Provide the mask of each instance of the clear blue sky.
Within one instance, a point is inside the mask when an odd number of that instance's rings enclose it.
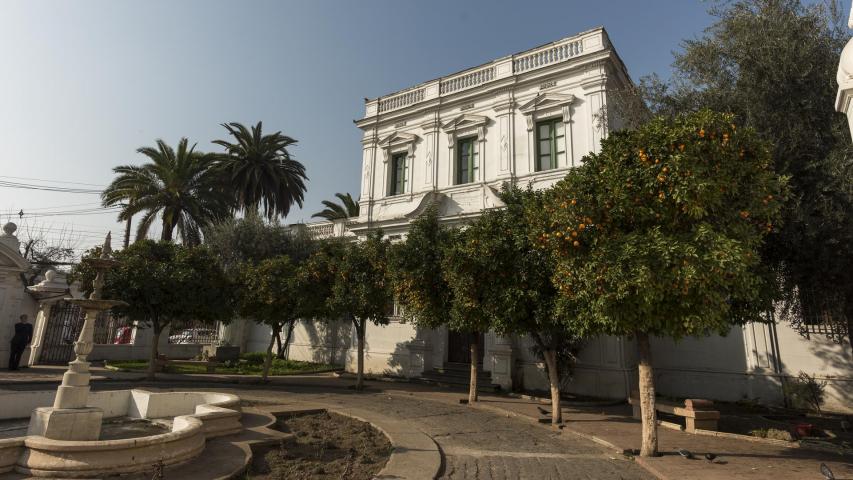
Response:
[[[134,150],[162,138],[172,145],[185,135],[203,150],[213,150],[210,140],[225,137],[220,122],[263,122],[267,129],[281,130],[300,141],[292,153],[305,164],[310,177],[304,210],[292,212],[285,222],[307,221],[334,192],[359,192],[360,136],[351,121],[363,115],[363,97],[374,97],[603,24],[634,79],[653,72],[668,76],[673,53],[683,39],[697,36],[711,23],[707,2],[687,0],[649,1],[418,1],[133,1],[0,1],[0,175],[105,185],[112,179],[112,166],[144,161]],[[37,192],[0,187],[0,218],[4,223],[12,212],[59,207],[85,208],[99,199],[94,195]],[[43,217],[29,222],[45,226],[50,237],[67,225],[76,229],[80,249],[99,242],[106,230],[121,232],[112,215]]]

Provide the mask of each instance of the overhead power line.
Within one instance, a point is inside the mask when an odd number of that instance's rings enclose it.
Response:
[[[6,178],[20,180],[32,180],[51,183],[67,184],[100,187],[106,187],[106,185],[81,182],[68,181],[64,180],[54,180],[37,178],[0,175],[0,178]]]
[[[14,182],[4,180],[0,180],[0,187],[46,191],[50,191],[66,193],[85,194],[89,194],[100,195],[102,191],[95,189],[89,189],[66,187],[62,187]]]

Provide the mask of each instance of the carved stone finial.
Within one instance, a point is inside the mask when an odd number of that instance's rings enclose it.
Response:
[[[7,222],[3,227],[4,234],[8,236],[13,236],[16,230],[17,230],[17,226],[16,224],[12,222]]]
[[[111,243],[111,230],[107,235],[104,242],[102,249],[101,258],[109,258],[112,252]]]

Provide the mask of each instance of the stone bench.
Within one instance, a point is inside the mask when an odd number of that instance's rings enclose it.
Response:
[[[656,410],[662,412],[678,416],[685,418],[685,430],[694,434],[697,429],[717,431],[717,423],[720,417],[719,411],[713,409],[713,402],[709,400],[699,399],[686,399],[682,405],[675,402],[664,400],[658,397],[655,402]],[[632,391],[628,401],[633,410],[633,418],[641,419],[641,410],[638,390]]]

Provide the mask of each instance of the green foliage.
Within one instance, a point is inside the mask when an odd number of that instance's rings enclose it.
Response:
[[[263,374],[263,366],[267,355],[261,352],[241,354],[241,360],[236,362],[225,362],[221,365],[216,367],[214,373],[219,374],[257,375]],[[269,372],[270,375],[286,375],[328,371],[340,368],[340,366],[273,358]],[[166,368],[165,372],[183,374],[208,374],[206,365],[201,364],[195,365],[189,364],[171,365]],[[148,362],[144,360],[134,360],[130,361],[107,361],[108,366],[127,371],[145,371],[148,367]]]
[[[411,223],[406,241],[393,245],[390,262],[394,293],[397,299],[404,307],[403,313],[406,319],[415,323],[423,328],[436,328],[445,324],[450,315],[453,294],[444,276],[442,266],[446,248],[455,237],[454,233],[441,226],[438,221],[438,213],[434,207],[430,207]]]
[[[527,215],[525,211],[543,211],[543,192],[504,186],[500,197],[506,204],[506,208],[486,211],[465,232],[467,237],[473,241],[482,263],[480,268],[487,282],[479,282],[485,286],[484,295],[486,299],[484,308],[491,318],[491,327],[501,334],[518,333],[536,336],[554,331],[558,335],[568,336],[566,325],[557,318],[554,309],[557,291],[552,282],[554,263],[548,253],[539,248],[531,238],[530,230],[540,226],[538,216]]]
[[[250,214],[242,218],[230,218],[212,225],[204,230],[204,242],[216,256],[219,263],[228,272],[237,272],[242,264],[256,264],[264,260],[286,254],[296,263],[302,263],[309,255],[313,248],[313,242],[307,234],[299,231],[290,231],[275,220],[266,223],[259,215]]]
[[[490,279],[488,275],[491,270],[490,262],[495,260],[482,254],[481,247],[483,243],[489,241],[487,228],[478,227],[476,222],[464,230],[450,230],[448,243],[443,255],[441,266],[444,278],[452,293],[452,300],[446,324],[450,331],[479,333],[488,331],[492,325],[492,319],[488,309]]]
[[[327,265],[332,279],[330,293],[325,303],[328,318],[353,318],[357,328],[363,328],[363,322],[369,321],[377,325],[387,324],[386,310],[393,298],[388,273],[388,254],[390,242],[382,239],[382,231],[369,233],[363,241],[346,244],[345,248],[339,250],[340,255]]]
[[[151,225],[158,216],[162,219],[162,240],[171,240],[176,227],[185,245],[197,245],[201,240],[201,227],[227,217],[233,208],[232,198],[221,193],[222,177],[211,168],[212,164],[209,157],[195,150],[195,145],[189,146],[187,138],[182,138],[176,150],[161,140],[157,140],[157,147],[140,147],[137,152],[147,157],[151,161],[140,166],[125,165],[112,169],[117,176],[102,193],[102,202],[104,206],[124,205],[117,219],[123,222],[144,211],[137,228],[137,239],[145,238]]]
[[[239,123],[222,124],[232,138],[234,143],[224,140],[216,140],[212,142],[225,148],[225,153],[215,155],[218,170],[225,178],[238,207],[248,211],[262,210],[265,217],[271,219],[279,215],[286,216],[294,203],[302,207],[307,178],[304,165],[292,157],[287,148],[296,145],[296,140],[279,132],[264,135],[262,129],[262,121],[250,129]]]
[[[728,332],[732,324],[758,320],[769,308],[774,292],[773,277],[763,266],[758,255],[763,241],[777,223],[785,183],[771,171],[769,149],[751,130],[736,128],[732,116],[703,111],[671,120],[657,118],[636,131],[615,133],[602,143],[601,153],[590,155],[547,195],[536,242],[555,256],[557,264],[553,280],[561,295],[557,305],[562,318],[573,319],[573,328],[580,334],[632,334],[636,332],[673,337]]]
[[[170,243],[142,240],[117,253],[116,258],[120,263],[106,275],[104,298],[123,300],[129,305],[116,309],[116,313],[152,327],[156,333],[172,322],[196,320],[211,323],[216,321],[229,322],[232,316],[233,306],[230,283],[210,252],[205,247],[186,247]]]
[[[825,389],[827,385],[827,381],[818,381],[816,375],[810,375],[805,372],[800,372],[798,377],[787,380],[783,386],[783,393],[794,408],[805,409],[811,410],[819,414],[821,413],[821,406],[823,405],[825,396]]]
[[[754,429],[749,432],[751,436],[762,438],[766,438],[776,440],[781,440],[790,442],[795,440],[790,431],[773,428],[761,428],[759,429]]]
[[[312,215],[312,218],[316,217],[328,220],[335,220],[359,217],[359,204],[352,197],[349,193],[344,194],[336,192],[335,196],[342,202],[340,204],[327,200],[321,202],[326,208]]]
[[[672,81],[665,83],[654,77],[643,80],[639,93],[652,113],[673,116],[679,113],[707,108],[733,113],[737,123],[754,129],[761,138],[772,143],[770,150],[775,171],[790,178],[790,194],[782,212],[781,227],[768,237],[763,255],[781,275],[787,305],[801,314],[792,316],[796,323],[803,315],[830,318],[836,322],[836,331],[846,332],[853,317],[853,177],[851,173],[853,150],[845,117],[833,110],[837,86],[835,79],[839,56],[850,35],[843,23],[843,7],[835,0],[826,3],[795,0],[736,0],[711,10],[719,18],[702,37],[685,41],[681,52],[676,54]],[[648,113],[636,108],[622,114],[630,119],[644,121]]]
[[[350,243],[339,240],[331,240],[323,242],[307,261],[304,272],[309,277],[315,287],[305,306],[306,312],[313,312],[313,317],[322,319],[333,320],[348,319],[356,329],[358,346],[357,389],[361,389],[363,385],[364,345],[367,322],[377,325],[385,325],[389,323],[386,313],[386,309],[393,299],[388,269],[390,242],[382,239],[382,231],[376,231],[368,234],[364,240]]]
[[[301,300],[311,286],[301,281],[310,277],[299,274],[299,266],[286,256],[282,255],[264,260],[257,264],[244,264],[240,274],[240,287],[238,291],[238,311],[241,316],[272,326],[275,334],[280,330],[282,323],[292,322],[304,316]]]

